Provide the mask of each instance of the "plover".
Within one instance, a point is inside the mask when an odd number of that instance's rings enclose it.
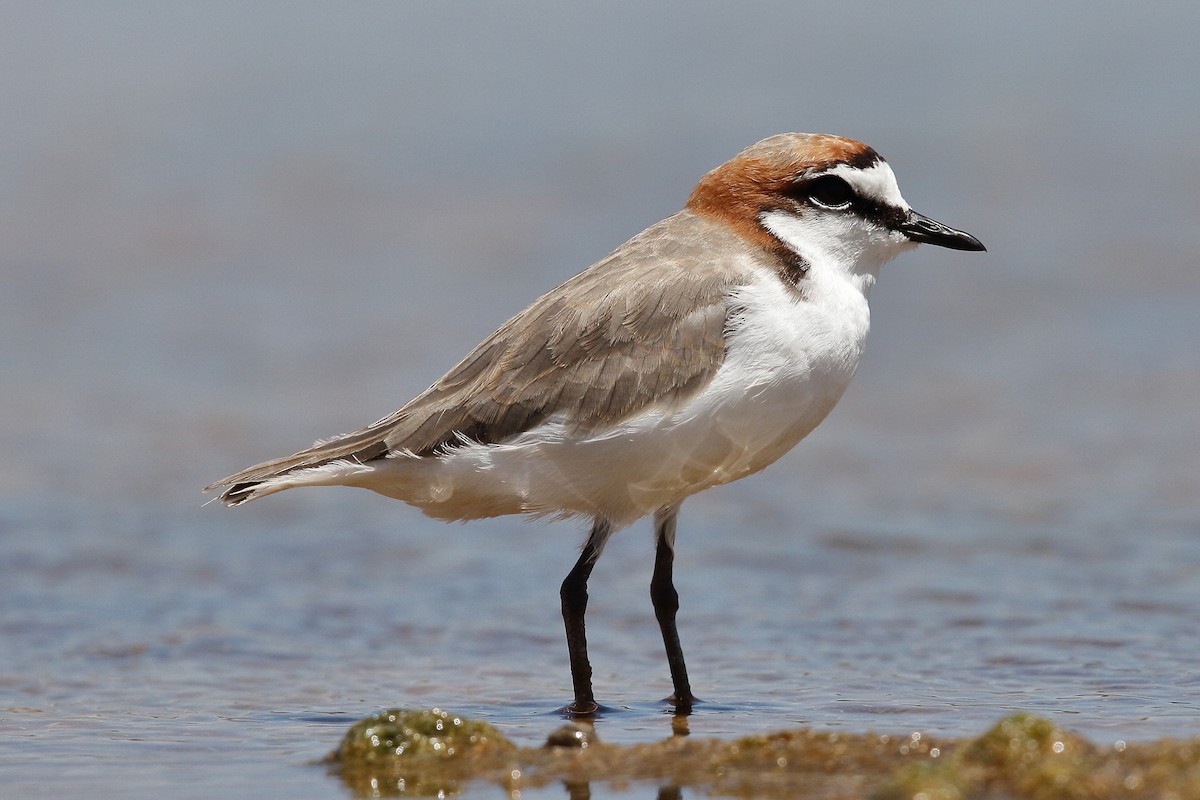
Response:
[[[871,147],[836,135],[789,133],[766,138],[703,176],[682,211],[646,229],[595,264],[542,296],[498,329],[430,388],[379,422],[290,455],[251,467],[207,486],[231,507],[293,487],[342,485],[365,488],[403,501],[440,520],[463,520],[511,514],[591,520],[590,533],[560,592],[574,691],[568,714],[587,715],[596,712],[584,622],[589,574],[611,534],[644,516],[653,515],[657,547],[650,592],[666,651],[674,692],[667,701],[686,712],[694,702],[676,627],[678,600],[672,577],[677,516],[682,502],[694,493],[753,474],[777,460],[816,427],[836,404],[856,371],[869,330],[868,294],[884,262],[920,243],[974,252],[986,249],[975,237],[914,212],[901,195],[890,166]]]

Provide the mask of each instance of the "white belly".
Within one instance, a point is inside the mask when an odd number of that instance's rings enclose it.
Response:
[[[803,299],[773,275],[732,292],[726,359],[710,384],[700,393],[677,407],[651,409],[610,429],[585,435],[571,432],[560,420],[551,420],[501,445],[465,444],[438,458],[395,457],[349,468],[342,481],[406,501],[438,519],[466,519],[517,513],[558,516],[603,516],[619,527],[697,492],[759,471],[783,455],[822,421],[841,396],[857,368],[869,327],[869,310],[861,287],[840,277],[809,276]]]

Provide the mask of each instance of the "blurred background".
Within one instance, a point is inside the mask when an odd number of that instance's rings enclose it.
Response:
[[[3,3],[0,30],[0,664],[0,773],[14,790],[45,784],[113,797],[286,789],[296,796],[338,796],[341,787],[305,762],[330,750],[349,723],[385,705],[437,705],[488,719],[525,745],[542,741],[570,688],[556,594],[582,537],[572,523],[434,523],[399,503],[346,489],[291,493],[233,511],[203,504],[200,487],[242,467],[378,419],[418,392],[527,302],[681,206],[699,176],[752,142],[779,131],[835,132],[870,143],[888,159],[914,208],[981,238],[986,255],[922,248],[887,266],[872,296],[874,337],[855,383],[823,427],[765,474],[688,501],[679,537],[680,628],[702,706],[690,722],[696,734],[735,735],[798,725],[970,736],[1014,709],[1041,713],[1101,741],[1195,733],[1200,723],[1194,607],[1200,572],[1200,100],[1199,5],[790,3],[169,3],[119,3]],[[607,741],[650,741],[670,734],[656,701],[671,689],[646,591],[652,553],[645,522],[615,539],[595,572],[589,620],[598,696],[616,710],[599,729]]]

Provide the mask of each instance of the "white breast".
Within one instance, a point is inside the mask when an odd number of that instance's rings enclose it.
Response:
[[[605,516],[619,527],[704,489],[751,474],[772,463],[808,434],[833,408],[855,372],[869,327],[869,310],[862,289],[839,274],[812,270],[805,280],[803,296],[773,273],[763,272],[760,280],[731,291],[726,359],[709,386],[679,407],[654,409],[605,431],[580,436],[553,419],[501,445],[464,444],[441,458],[392,458],[357,472],[352,483],[409,502],[435,518],[464,519],[515,513],[558,516]]]

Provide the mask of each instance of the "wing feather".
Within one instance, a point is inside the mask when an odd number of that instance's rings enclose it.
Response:
[[[600,262],[544,295],[506,323],[431,387],[397,411],[370,426],[321,443],[293,455],[256,465],[212,484],[206,490],[229,487],[221,497],[232,504],[248,498],[254,483],[343,458],[363,462],[397,453],[428,456],[466,440],[484,443],[500,443],[528,430],[554,415],[579,432],[604,428],[655,404],[676,402],[700,390],[714,375],[725,357],[726,299],[731,288],[750,280],[752,267],[729,252],[738,246],[733,234],[720,224],[684,211],[646,230]]]

